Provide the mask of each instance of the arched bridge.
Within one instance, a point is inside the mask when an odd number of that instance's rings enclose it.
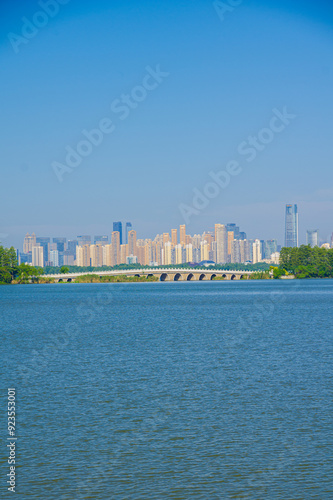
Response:
[[[127,276],[148,277],[155,276],[161,281],[207,281],[212,280],[215,278],[219,279],[232,280],[248,279],[253,272],[254,271],[244,271],[220,270],[184,268],[174,269],[152,268],[150,269],[141,269],[121,270],[103,271],[83,272],[60,274],[54,274],[42,275],[43,278],[52,278],[57,282],[74,282],[77,277],[85,275],[96,275],[101,277],[106,276]]]

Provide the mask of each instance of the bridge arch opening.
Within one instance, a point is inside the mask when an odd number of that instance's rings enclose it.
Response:
[[[64,280],[60,278],[58,281],[58,283],[62,283],[63,281]]]
[[[200,281],[204,280],[205,276],[205,274],[201,274],[199,277],[199,281]]]
[[[222,278],[226,279],[224,278],[227,278],[226,274],[224,274],[223,273]]]
[[[72,281],[72,278],[68,278],[67,281],[69,283],[73,282]]]
[[[216,274],[212,274],[210,278],[210,280],[213,280],[216,276]]]
[[[181,280],[181,275],[182,274],[178,273],[174,276],[174,281],[178,281]]]
[[[133,276],[137,277],[140,277],[140,274],[136,274]]]
[[[153,277],[153,274],[149,274],[148,273],[147,278],[149,278]]]
[[[236,279],[236,275],[233,274],[231,277],[231,280],[235,280]]]
[[[193,280],[194,279],[194,275],[191,273],[187,276],[186,280],[189,281]]]
[[[160,281],[166,281],[166,280],[168,276],[166,273],[162,273],[160,277]]]

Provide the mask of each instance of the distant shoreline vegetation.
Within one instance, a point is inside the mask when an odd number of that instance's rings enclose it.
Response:
[[[300,247],[282,248],[280,254],[280,264],[278,268],[273,269],[273,274],[274,278],[279,278],[290,273],[299,279],[314,278],[333,278],[333,249],[329,249],[316,247],[312,248],[308,245],[301,245]]]

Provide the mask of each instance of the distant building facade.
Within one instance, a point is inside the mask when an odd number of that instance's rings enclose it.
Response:
[[[292,205],[287,203],[285,214],[285,247],[298,247],[298,212],[296,204]]]
[[[310,245],[312,248],[319,245],[319,239],[318,230],[307,230],[306,235],[306,245]]]
[[[117,232],[119,233],[119,237],[120,245],[122,245],[122,222],[118,221],[119,222],[113,222],[113,232]]]

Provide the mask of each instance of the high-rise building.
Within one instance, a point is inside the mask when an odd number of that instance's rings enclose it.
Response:
[[[50,238],[48,237],[37,237],[36,240],[36,244],[39,244],[43,249],[43,257],[44,261],[43,262],[43,267],[47,261],[49,261],[50,242]]]
[[[109,241],[108,236],[106,235],[96,235],[98,236],[94,236],[94,244],[105,245],[107,245]]]
[[[233,232],[234,236],[234,239],[239,239],[240,231],[239,232],[239,227],[234,223],[230,223],[226,225],[226,228],[227,232]]]
[[[209,245],[207,241],[205,240],[200,243],[200,253],[201,261],[208,261],[209,259]]]
[[[66,250],[63,254],[63,265],[67,265],[74,266],[75,264],[75,258],[74,254],[73,254],[68,250]]]
[[[117,231],[113,231],[111,237],[112,252],[111,259],[111,265],[114,266],[118,264],[120,264],[120,233]]]
[[[227,235],[228,249],[228,255],[231,256],[232,241],[235,239],[233,231],[227,231]]]
[[[222,224],[216,224],[215,227],[216,254],[216,263],[219,264],[226,263],[228,259],[228,238],[226,228],[226,226]]]
[[[245,243],[245,262],[252,262],[253,260],[253,246],[254,240],[250,239],[246,239],[244,245]]]
[[[258,239],[256,239],[253,244],[253,257],[252,261],[254,265],[262,260],[261,247],[261,241]]]
[[[126,236],[126,240],[125,242],[127,245],[128,241],[128,233],[132,228],[132,223],[130,222],[126,222],[125,230]]]
[[[137,255],[137,237],[135,229],[128,232],[128,254],[131,255]]]
[[[311,246],[312,247],[318,246],[319,244],[319,238],[318,231],[317,229],[315,230],[307,230],[306,237],[306,244]]]
[[[286,207],[285,220],[285,247],[298,247],[298,213],[296,204],[292,205],[287,203]]]
[[[43,254],[44,250],[43,246],[35,244],[37,245],[35,246],[33,246],[32,249],[32,265],[35,266],[44,267],[44,256]]]
[[[59,254],[58,250],[50,250],[50,263],[52,263],[52,266],[57,267],[59,266]]]
[[[103,246],[99,244],[95,244],[90,246],[90,256],[91,266],[95,267],[99,267],[103,265]]]
[[[184,246],[186,243],[186,225],[180,225],[180,244]]]
[[[193,261],[193,248],[191,243],[190,243],[185,246],[186,253],[185,256],[185,262],[187,262],[188,263]]]
[[[77,246],[76,251],[76,265],[82,267],[87,267],[91,266],[90,245],[86,244],[87,245],[83,245]]]
[[[231,243],[231,263],[240,263],[241,261],[241,249],[240,240],[236,239],[233,239]]]
[[[175,252],[175,264],[182,264],[183,261],[182,256],[182,245],[178,244],[176,244],[174,248]]]
[[[264,252],[263,254],[265,259],[270,259],[272,254],[277,252],[277,240],[273,239],[274,240],[267,240],[265,241]]]
[[[169,265],[172,264],[171,251],[171,243],[170,241],[166,241],[164,244],[164,260],[163,264],[165,265]]]
[[[163,244],[164,244],[169,241],[170,241],[170,237],[169,233],[163,233]]]
[[[78,246],[89,245],[91,244],[91,236],[89,235],[80,235],[82,236],[77,236],[77,238]]]
[[[78,240],[68,240],[67,245],[67,250],[69,253],[70,254],[74,256],[74,260],[76,257],[76,248],[78,245]]]
[[[23,253],[27,254],[28,253],[32,252],[32,247],[35,246],[36,246],[36,237],[35,233],[32,233],[31,237],[29,233],[27,233],[24,239],[23,248]]]
[[[177,239],[177,229],[171,229],[171,242],[173,246],[176,246],[178,242]]]
[[[121,246],[122,242],[122,222],[118,221],[119,222],[113,222],[113,232],[119,232],[120,244]]]
[[[64,252],[66,248],[65,249],[66,243],[66,237],[57,237],[52,239],[53,243],[57,244],[56,245],[56,250],[58,250],[58,252]],[[51,258],[50,260],[52,260]]]

